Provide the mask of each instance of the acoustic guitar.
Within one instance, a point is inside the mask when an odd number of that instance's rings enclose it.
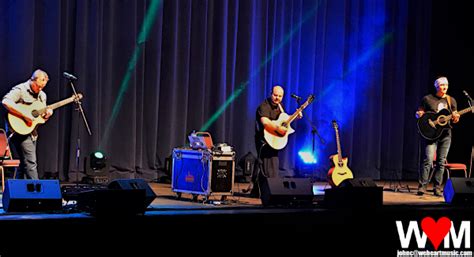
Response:
[[[443,131],[451,128],[450,122],[452,118],[452,113],[447,109],[441,109],[438,113],[432,112],[425,112],[424,115],[417,120],[417,125],[420,135],[424,138],[428,140],[435,140],[440,137]],[[460,111],[458,111],[459,115],[462,115],[469,112],[474,112],[474,105],[473,107],[469,107]]]
[[[267,143],[274,149],[278,150],[283,149],[286,145],[288,141],[288,136],[296,131],[290,126],[291,122],[296,119],[297,116],[314,100],[314,96],[310,95],[306,101],[290,116],[284,112],[280,114],[277,120],[271,121],[274,125],[279,126],[283,126],[288,129],[286,135],[276,135],[274,132],[268,131],[265,127],[264,132],[264,137]]]
[[[349,179],[353,179],[353,175],[351,170],[347,166],[348,159],[342,157],[342,154],[339,134],[338,129],[338,125],[336,121],[332,121],[333,126],[335,130],[336,135],[337,149],[337,155],[333,155],[329,158],[333,161],[333,167],[329,170],[328,175],[328,181],[332,187],[336,187],[340,185],[343,181]]]
[[[75,101],[79,101],[83,97],[81,93],[76,96],[72,96],[63,100],[47,106],[44,103],[37,101],[29,105],[23,104],[18,104],[18,111],[25,113],[30,113],[34,118],[30,125],[22,118],[24,117],[19,117],[11,113],[8,113],[8,121],[11,129],[17,133],[22,135],[26,135],[31,133],[37,126],[46,122],[42,115],[45,113],[48,108],[54,109],[58,108]]]

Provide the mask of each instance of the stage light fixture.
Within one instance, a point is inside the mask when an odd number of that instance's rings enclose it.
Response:
[[[101,184],[109,182],[108,175],[108,164],[106,155],[100,151],[91,152],[90,155],[84,159],[84,165],[86,176],[83,181],[89,183]]]
[[[308,150],[300,150],[298,153],[299,158],[296,162],[296,176],[299,177],[314,177],[317,169],[318,162],[317,158],[313,152]]]
[[[105,156],[102,152],[98,151],[97,151],[90,154],[90,168],[94,171],[98,171],[104,169],[106,166],[106,160]]]

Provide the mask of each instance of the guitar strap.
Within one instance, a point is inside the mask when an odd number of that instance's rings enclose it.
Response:
[[[281,113],[285,113],[285,112],[281,104],[279,103],[278,102],[278,106],[281,112]]]
[[[448,107],[449,111],[453,112],[452,111],[451,104],[451,98],[448,94],[447,96]]]

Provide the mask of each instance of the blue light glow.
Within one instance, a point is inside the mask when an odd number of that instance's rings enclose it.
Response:
[[[316,164],[317,162],[317,160],[313,154],[309,151],[299,151],[298,154],[300,158],[303,162],[305,164]]]

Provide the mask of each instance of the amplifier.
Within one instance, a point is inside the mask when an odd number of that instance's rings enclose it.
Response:
[[[195,195],[203,195],[207,197],[210,195],[233,195],[235,163],[235,154],[225,154],[221,155],[207,150],[198,150],[175,148],[173,151],[172,174],[172,191],[180,193],[189,193]]]

